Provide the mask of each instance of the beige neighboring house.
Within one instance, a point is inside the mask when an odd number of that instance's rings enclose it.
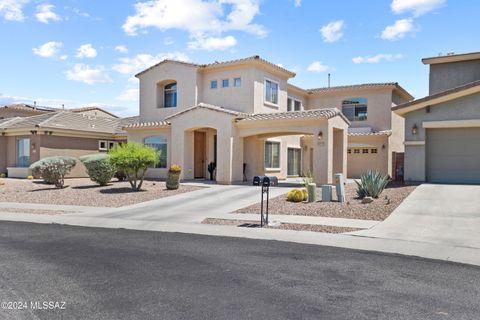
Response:
[[[101,108],[93,106],[89,107],[73,108],[67,109],[53,108],[41,106],[37,106],[35,102],[34,105],[22,104],[13,104],[0,107],[0,119],[3,119],[15,117],[25,117],[55,112],[65,111],[87,115],[100,117],[107,118],[117,118],[119,117]]]
[[[462,54],[453,54],[423,59],[422,62],[430,67],[429,96],[401,105],[394,107],[394,112],[405,118],[405,180],[410,181],[445,183],[463,183],[480,184],[480,52]]]
[[[140,113],[139,122],[126,127],[129,141],[141,142],[160,150],[161,160],[157,168],[149,169],[149,177],[166,178],[168,165],[177,164],[183,166],[182,179],[208,178],[207,168],[209,163],[216,163],[216,179],[219,184],[252,179],[254,175],[274,175],[281,179],[302,175],[311,170],[319,184],[331,183],[335,173],[348,173],[355,176],[370,168],[377,168],[391,175],[391,153],[403,151],[403,119],[391,113],[392,106],[411,100],[412,96],[396,83],[371,84],[304,90],[287,83],[296,74],[257,56],[242,59],[201,65],[170,60],[165,60],[137,74],[140,81]]]
[[[137,117],[121,119],[114,116],[97,116],[87,113],[93,109],[86,112],[75,112],[67,111],[45,112],[41,114],[32,116],[0,119],[0,173],[7,172],[9,177],[25,178],[30,174],[28,168],[31,163],[43,158],[53,156],[69,156],[78,157],[83,155],[106,151],[116,143],[126,141],[126,132],[121,128],[133,122],[139,122]],[[69,176],[71,177],[86,177],[85,169],[80,162]]]

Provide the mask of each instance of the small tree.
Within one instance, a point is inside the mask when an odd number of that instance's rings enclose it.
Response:
[[[79,159],[85,166],[88,174],[91,180],[97,182],[100,186],[104,186],[108,184],[116,172],[116,168],[111,164],[109,155],[102,153],[98,154],[86,155],[79,158]]]
[[[159,155],[156,150],[140,143],[130,142],[123,144],[117,144],[114,148],[109,151],[110,161],[115,168],[124,172],[133,190],[138,191],[141,189],[146,171],[150,167],[154,167],[159,161]]]
[[[72,157],[62,156],[58,156],[54,157],[50,157],[42,159],[34,163],[30,167],[33,175],[42,177],[47,183],[51,183],[55,185],[55,187],[61,189],[64,185],[64,179],[76,165],[76,159]]]

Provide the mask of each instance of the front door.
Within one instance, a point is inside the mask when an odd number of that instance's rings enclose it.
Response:
[[[205,166],[206,146],[206,136],[205,132],[195,131],[194,134],[194,178],[205,178]]]

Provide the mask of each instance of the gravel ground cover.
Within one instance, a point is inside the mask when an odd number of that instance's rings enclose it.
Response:
[[[315,216],[356,219],[384,221],[417,186],[411,185],[403,185],[399,183],[394,183],[390,182],[379,198],[368,204],[362,204],[360,199],[356,197],[356,184],[350,183],[345,186],[346,199],[346,203],[332,202],[324,202],[318,201],[314,203],[300,202],[302,203],[295,203],[286,201],[286,194],[270,199],[269,206],[269,213],[277,215],[292,215]],[[238,210],[234,213],[260,213],[260,203],[252,205]],[[317,188],[317,199],[321,199],[321,189]],[[333,198],[336,199],[336,193],[334,187]]]
[[[274,229],[302,231],[320,232],[327,233],[343,233],[357,231],[363,229],[342,227],[309,224],[287,223],[282,223],[277,226],[268,226],[265,228]],[[202,221],[203,225],[204,224],[227,225],[241,227],[260,227],[259,221],[248,220],[230,219],[207,218]]]
[[[0,186],[0,202],[35,203],[61,205],[73,205],[97,207],[120,207],[183,193],[200,189],[202,187],[182,185],[176,190],[167,190],[164,181],[145,181],[142,187],[143,190],[136,192],[131,189],[128,182],[112,182],[108,185],[103,187],[99,186],[87,178],[80,179],[66,179],[64,189],[56,189],[53,185],[48,185],[40,181],[17,180],[9,179],[3,180],[4,184]]]

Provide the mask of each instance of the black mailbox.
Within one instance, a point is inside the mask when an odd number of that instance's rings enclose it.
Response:
[[[278,186],[278,178],[274,176],[255,176],[253,179],[253,185],[256,186]]]

